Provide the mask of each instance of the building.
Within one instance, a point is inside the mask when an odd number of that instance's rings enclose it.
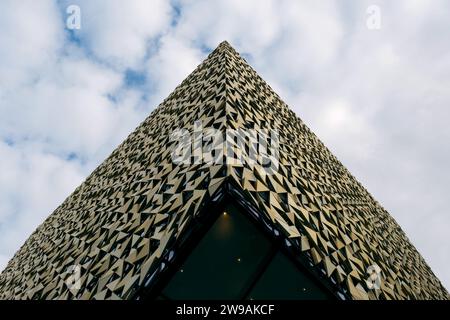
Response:
[[[448,299],[448,293],[394,220],[227,42],[222,42],[151,114],[37,229],[16,254],[0,276],[0,298],[8,299]]]

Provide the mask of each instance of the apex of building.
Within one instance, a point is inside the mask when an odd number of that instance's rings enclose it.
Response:
[[[223,41],[219,43],[218,47],[223,47],[232,48],[232,47],[228,41],[227,40],[223,40]]]

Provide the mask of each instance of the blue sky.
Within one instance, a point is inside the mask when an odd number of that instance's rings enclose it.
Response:
[[[89,0],[71,1],[18,1],[2,0],[0,7],[0,270],[29,235],[140,122],[223,40],[228,40],[392,215],[446,286],[450,288],[450,237],[448,232],[450,217],[447,202],[450,189],[450,147],[450,125],[450,54],[450,4],[447,0],[349,1],[245,1],[233,0],[211,1],[149,1]],[[66,29],[66,7],[76,3],[81,9],[81,30]],[[380,29],[367,28],[369,5],[377,5],[380,11]]]

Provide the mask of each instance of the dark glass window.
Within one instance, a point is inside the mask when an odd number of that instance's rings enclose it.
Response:
[[[216,221],[171,280],[163,291],[163,295],[170,299],[240,299],[263,261],[270,252],[271,245],[268,239],[254,226],[252,222],[240,213],[233,210],[227,210],[226,213],[220,215]]]
[[[300,271],[294,264],[285,254],[278,252],[270,263],[266,270],[251,291],[247,299],[261,300],[265,299],[272,300],[319,300],[330,299],[329,295],[310,278],[310,276]]]
[[[279,246],[269,239],[244,213],[229,205],[226,209],[217,219],[206,233],[162,291],[158,299],[188,300],[243,299],[275,299],[292,300],[315,299],[328,299],[332,298],[329,292],[314,280],[308,272],[303,272],[280,250]]]

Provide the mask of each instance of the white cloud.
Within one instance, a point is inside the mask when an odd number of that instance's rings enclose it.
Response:
[[[180,84],[206,56],[206,54],[202,54],[200,49],[193,47],[193,45],[184,39],[172,34],[169,34],[161,40],[160,47],[157,53],[148,60],[146,66],[147,73],[150,79],[149,89],[153,94],[151,97],[151,104],[156,106],[174,90],[176,86]]]
[[[139,67],[139,63],[142,63],[147,51],[148,40],[162,33],[170,25],[171,19],[171,7],[169,1],[159,0],[154,0],[150,1],[142,0],[129,1],[115,0],[99,0],[95,1],[85,0],[81,0],[77,2],[81,9],[81,29],[77,32],[83,42],[97,57],[110,63],[116,68],[134,68]],[[66,1],[67,5],[71,4],[71,1]]]
[[[234,44],[239,50],[250,50],[257,51],[262,49],[271,43],[279,35],[279,27],[280,17],[277,13],[277,3],[271,0],[247,1],[232,0],[228,1],[179,1],[182,12],[176,31],[183,37],[203,43],[210,47],[214,47],[223,40],[227,40]]]
[[[59,19],[55,2],[50,0],[36,1],[29,0],[21,1],[7,0],[1,2],[0,19],[0,33],[1,37],[0,54],[1,59],[0,68],[0,91],[6,91],[17,85],[32,82],[34,78],[38,76],[37,72],[40,68],[44,67],[56,59],[56,53],[63,43],[63,30],[61,21]]]
[[[122,75],[94,63],[84,58],[70,58],[64,57],[41,73],[40,77],[30,86],[18,86],[13,90],[4,94],[0,99],[1,103],[0,111],[10,116],[0,119],[1,128],[0,133],[15,140],[31,137],[45,142],[50,151],[76,152],[85,157],[95,155],[99,147],[110,141],[114,141],[118,129],[121,125],[130,131],[130,122],[136,124],[136,113],[133,109],[135,105],[126,105],[125,100],[134,96],[135,104],[139,101],[133,89],[120,93],[123,79]],[[113,95],[118,101],[110,100]],[[124,113],[124,109],[128,110],[128,115]],[[118,130],[122,136],[122,130]]]

